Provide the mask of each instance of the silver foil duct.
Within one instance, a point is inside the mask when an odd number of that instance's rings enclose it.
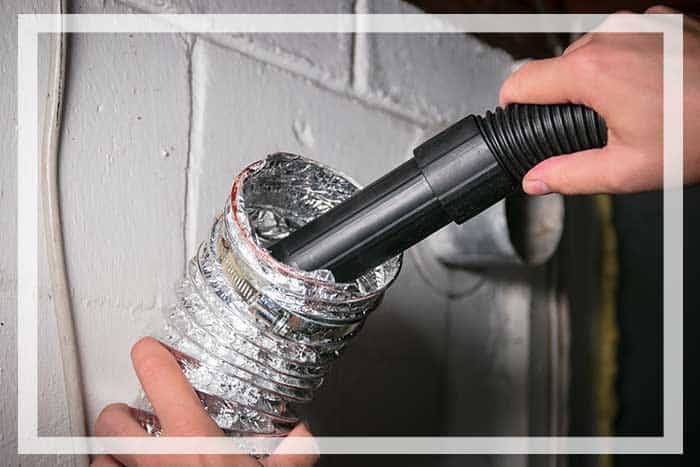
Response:
[[[266,247],[338,204],[358,189],[358,185],[343,175],[314,161],[290,154],[277,153],[247,167],[237,177],[223,212],[215,221],[208,239],[202,243],[188,265],[179,291],[177,304],[167,312],[165,328],[159,337],[175,357],[209,414],[224,431],[232,435],[255,435],[284,436],[299,420],[293,408],[297,404],[310,402],[333,361],[340,357],[347,344],[359,331],[368,315],[379,305],[384,292],[397,276],[402,262],[399,256],[369,271],[351,283],[336,283],[328,270],[306,272],[278,262],[267,252]],[[143,397],[136,409],[140,422],[152,434],[160,435],[160,427],[147,400]]]

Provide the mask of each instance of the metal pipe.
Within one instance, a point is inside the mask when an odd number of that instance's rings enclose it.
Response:
[[[331,364],[360,330],[366,318],[377,306],[400,270],[401,258],[396,256],[348,283],[337,283],[327,271],[302,271],[278,262],[265,247],[350,197],[359,187],[346,177],[316,162],[289,154],[275,154],[249,166],[238,175],[224,210],[214,223],[208,240],[201,244],[195,257],[189,262],[176,305],[167,312],[165,330],[157,337],[170,349],[210,415],[223,430],[231,435],[252,434],[283,436],[299,421],[294,407],[312,400]],[[137,415],[142,425],[152,434],[160,434],[160,425],[147,400],[143,399],[137,404]]]

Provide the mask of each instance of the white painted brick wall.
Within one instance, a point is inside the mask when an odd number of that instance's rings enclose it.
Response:
[[[500,83],[510,71],[511,58],[467,36],[371,36],[325,35],[203,36],[196,39],[183,35],[74,35],[71,40],[71,59],[61,157],[61,179],[65,237],[90,424],[104,403],[133,399],[138,387],[127,354],[132,342],[153,328],[160,312],[170,303],[185,260],[204,237],[215,214],[222,208],[233,178],[245,164],[278,150],[296,152],[325,162],[366,183],[407,158],[412,148],[436,128],[468,113],[495,106]],[[493,274],[470,296],[457,300],[437,294],[421,277],[413,255],[408,254],[402,274],[385,301],[331,375],[308,414],[313,429],[320,433],[431,434],[446,432],[522,435],[527,433],[527,373],[531,274]],[[124,0],[119,2],[83,0],[73,5],[76,12],[170,11],[175,12],[406,12],[401,2],[348,1],[258,2]],[[50,302],[42,305],[42,432],[60,434],[65,408]],[[0,249],[0,321],[0,376],[4,387],[14,379],[14,247]],[[8,154],[1,159],[0,230],[7,245],[14,246],[14,119],[2,119],[0,133]],[[1,18],[2,74],[14,76],[14,18],[8,13]],[[0,398],[3,456],[14,451],[14,393]],[[0,85],[0,103],[4,109],[15,109],[15,81]],[[474,458],[475,465],[524,465],[524,458]],[[49,296],[44,275],[42,296]]]
[[[77,35],[72,42],[72,59],[66,99],[61,168],[61,187],[66,251],[69,258],[69,269],[83,369],[85,374],[87,414],[93,422],[100,408],[110,401],[133,398],[138,387],[135,379],[124,377],[130,373],[129,346],[153,326],[153,321],[172,300],[174,285],[183,272],[184,258],[182,221],[185,199],[186,168],[188,157],[188,120],[189,92],[187,48],[182,36],[172,35]]]
[[[402,107],[409,109],[418,118],[433,123],[448,124],[471,113],[482,112],[495,106],[500,85],[510,73],[512,58],[505,52],[491,48],[473,37],[460,34],[377,34],[367,36],[366,41],[368,93],[381,95]],[[418,9],[399,0],[358,0],[362,13],[419,13]]]

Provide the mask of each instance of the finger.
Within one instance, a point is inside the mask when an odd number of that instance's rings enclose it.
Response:
[[[149,436],[132,415],[130,407],[125,404],[110,404],[101,411],[96,421],[95,428],[95,432],[97,436],[124,436],[142,437]]]
[[[523,189],[526,193],[534,195],[542,195],[554,192],[566,194],[582,194],[605,193],[610,191],[604,179],[607,170],[602,162],[606,158],[602,157],[605,148],[549,158],[536,166],[525,175],[522,184]]]
[[[108,455],[99,455],[95,457],[89,467],[122,467],[123,464],[116,461],[112,456]]]
[[[651,167],[638,156],[625,148],[609,144],[606,148],[594,149],[547,159],[536,166],[525,175],[522,185],[525,192],[530,194],[539,195],[555,192],[565,194],[622,193],[652,189],[659,178],[655,167]]]
[[[314,452],[303,454],[274,454],[262,461],[262,464],[267,467],[310,467],[316,464],[319,459],[319,455],[314,442]],[[277,450],[281,450],[297,442],[289,438],[309,438],[309,441],[313,443],[311,434],[307,427],[304,423],[300,423],[294,428],[280,445]]]
[[[574,76],[569,53],[569,55],[565,56],[533,61],[526,63],[510,76],[504,83],[500,91],[499,98],[502,107],[510,103],[527,103],[536,104],[567,103],[586,104],[584,97],[580,93],[577,83],[581,80],[581,76]]]
[[[102,410],[97,419],[95,427],[95,432],[97,436],[113,436],[144,437],[149,436],[146,432],[134,418],[130,407],[125,404],[110,404]],[[152,457],[148,456],[124,454],[114,454],[111,456],[98,456],[101,457],[112,457],[113,464],[109,464],[107,460],[100,459],[104,466],[113,465],[123,465],[127,466],[146,465],[153,465]]]
[[[195,392],[183,374],[178,364],[172,355],[157,341],[149,336],[142,339],[133,346],[131,354],[132,362],[142,386],[160,421],[165,436],[222,436],[222,432],[205,411]]]

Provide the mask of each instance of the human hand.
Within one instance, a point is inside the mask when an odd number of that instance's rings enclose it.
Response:
[[[143,388],[156,413],[162,426],[163,436],[226,436],[207,414],[193,389],[182,373],[178,364],[172,355],[155,339],[148,337],[142,339],[133,346],[131,354],[133,365]],[[318,458],[316,454],[300,454],[292,455],[274,454],[269,457],[259,460],[247,455],[158,455],[117,454],[96,456],[91,467],[142,466],[235,467],[309,467],[315,464]],[[130,408],[124,404],[110,404],[99,414],[94,431],[99,436],[149,436],[132,415]],[[299,424],[289,435],[295,437],[311,437],[309,431],[303,424]]]
[[[557,192],[566,194],[627,193],[661,188],[663,180],[663,46],[661,34],[648,33],[589,33],[570,45],[560,57],[528,62],[507,79],[499,93],[502,107],[510,103],[533,103],[537,104],[568,103],[583,104],[596,110],[606,121],[608,128],[608,143],[606,147],[547,159],[530,170],[523,179],[523,191],[535,195]],[[687,185],[700,182],[700,104],[700,21],[686,17],[684,23],[684,180]],[[666,7],[652,7],[647,13],[679,13]],[[634,19],[629,16],[612,15],[606,22]]]

